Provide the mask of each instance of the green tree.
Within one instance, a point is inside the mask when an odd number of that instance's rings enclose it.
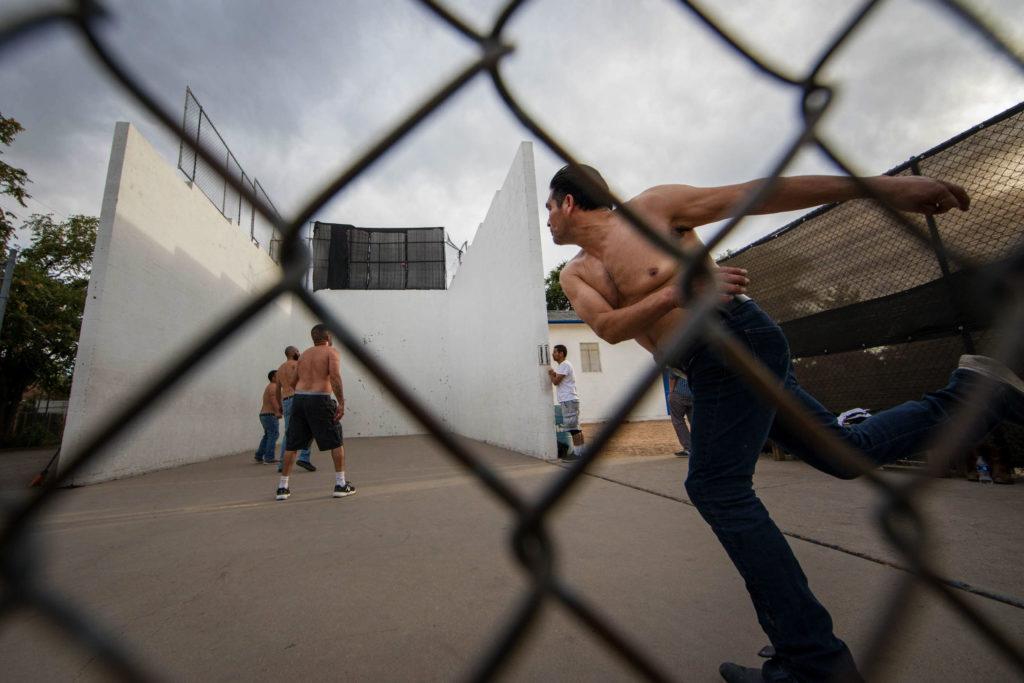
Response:
[[[29,182],[26,171],[16,168],[0,160],[0,194],[11,195],[22,207],[26,206],[24,200],[29,197],[24,188],[25,184]],[[13,222],[16,218],[15,214],[0,208],[0,257],[5,256],[8,242],[14,230]],[[20,123],[12,118],[5,118],[0,112],[0,143],[9,147],[18,133],[24,130]]]
[[[33,215],[26,224],[32,235],[32,244],[18,255],[0,340],[0,441],[11,437],[17,408],[25,391],[31,387],[37,387],[51,396],[66,396],[70,388],[98,223],[98,218],[78,215],[58,223],[50,215]]]
[[[562,270],[568,261],[564,261],[555,268],[553,268],[545,279],[546,296],[547,310],[571,310],[572,306],[567,297],[564,293],[560,284],[559,277]]]

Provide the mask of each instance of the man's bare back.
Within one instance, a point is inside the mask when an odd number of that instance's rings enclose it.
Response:
[[[262,397],[262,402],[260,414],[272,414],[278,417],[282,415],[281,408],[277,401],[277,386],[275,382],[270,382],[265,388]]]
[[[281,399],[288,398],[294,395],[296,384],[298,380],[298,360],[287,360],[279,366],[276,377],[281,390]]]
[[[338,352],[330,346],[323,344],[318,344],[305,350],[296,363],[297,380],[295,386],[295,392],[308,393],[313,392],[330,393],[334,390],[340,400],[343,396],[340,387],[340,361]],[[331,381],[336,380],[337,386]]]

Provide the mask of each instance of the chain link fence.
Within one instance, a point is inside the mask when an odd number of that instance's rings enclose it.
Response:
[[[247,175],[190,89],[186,88],[185,102],[182,123],[183,134],[179,148],[178,167],[186,177],[198,187],[226,218],[249,232],[250,238],[255,244],[269,250],[274,236],[274,221],[263,216],[247,195],[258,198],[277,215],[276,209],[258,180]],[[207,160],[207,155],[195,153],[197,148],[205,150],[211,158],[220,162],[215,164]]]
[[[987,274],[990,267],[996,269],[1024,247],[1024,106],[1023,102],[889,171],[889,175],[925,174],[963,185],[974,200],[972,211],[910,217],[930,237],[926,243],[899,231],[892,217],[868,202],[848,202],[816,210],[720,262],[747,269],[756,285],[759,304],[781,323],[791,343],[795,366],[804,386],[835,414],[856,406],[876,412],[913,399],[943,383],[961,353],[987,353],[1000,340],[991,327],[1001,298]],[[1024,464],[1024,429],[1008,424],[995,440],[1002,442],[1015,464]],[[947,258],[949,248],[970,258],[973,268]]]
[[[479,32],[434,0],[420,0],[439,20],[480,49],[476,57],[325,187],[299,212],[286,221],[220,150],[208,148],[163,108],[115,56],[96,28],[104,15],[98,3],[84,0],[68,10],[44,10],[0,28],[0,50],[27,34],[72,25],[110,75],[193,151],[195,171],[223,177],[222,206],[229,206],[228,197],[240,196],[277,229],[282,238],[281,279],[227,316],[211,334],[168,363],[158,379],[123,402],[127,408],[104,424],[40,491],[5,516],[0,544],[4,590],[0,616],[8,619],[15,608],[30,607],[108,666],[111,674],[124,679],[158,678],[145,662],[134,658],[126,644],[47,586],[32,537],[41,514],[54,504],[56,490],[99,453],[110,439],[143,418],[196,363],[243,329],[260,311],[285,293],[291,293],[316,317],[326,322],[337,339],[471,475],[506,507],[515,520],[512,549],[530,581],[510,619],[499,628],[469,674],[474,681],[492,679],[514,655],[546,602],[557,601],[640,676],[653,681],[672,678],[652,655],[564,580],[555,569],[553,542],[548,530],[549,513],[584,474],[632,409],[662,372],[658,366],[634,381],[582,460],[555,476],[537,496],[526,499],[475,454],[472,448],[449,433],[435,415],[359,341],[358,332],[339,322],[304,285],[311,257],[300,233],[316,211],[382,157],[475,77],[486,76],[516,119],[555,154],[571,164],[579,163],[524,110],[503,79],[502,62],[514,49],[504,38],[505,28],[525,2],[509,1],[488,31]],[[934,571],[930,553],[929,522],[920,511],[920,500],[931,484],[926,477],[898,483],[879,476],[867,459],[821,428],[775,381],[773,376],[726,334],[716,314],[717,295],[709,288],[695,302],[685,326],[677,331],[665,357],[675,357],[700,338],[709,341],[759,396],[777,406],[777,416],[829,461],[858,472],[886,500],[879,513],[879,526],[911,570],[898,583],[859,662],[865,678],[873,680],[886,653],[900,647],[899,630],[909,615],[915,591],[926,586],[1024,676],[1024,654],[1018,639]],[[803,100],[801,130],[774,165],[772,178],[783,174],[801,147],[817,147],[846,175],[850,168],[817,134],[817,126],[832,99],[832,89],[820,77],[835,51],[855,33],[878,2],[867,1],[837,32],[805,73],[794,75],[776,69],[739,42],[693,3],[682,0],[679,7],[734,49],[736,55],[766,77],[787,85]],[[1024,256],[1018,248],[1010,258],[988,268],[989,277],[1017,295],[1000,312],[993,354],[1006,360],[1019,350],[1024,324],[1023,286]],[[622,212],[640,233],[679,260],[684,275],[679,285],[687,289],[721,239],[773,188],[768,181],[744,201],[739,214],[699,253],[683,252],[626,209]],[[884,213],[891,219],[883,229],[887,239],[905,241],[908,248],[928,253],[929,236],[919,225],[886,208],[859,208],[852,204],[835,211],[852,219],[862,211]],[[934,461],[950,462],[959,446],[957,437],[975,417],[974,408],[992,399],[992,390],[984,387],[935,437]],[[933,6],[951,13],[1024,71],[1024,62],[984,22],[955,0],[933,0]],[[946,247],[953,270],[972,267],[976,255],[953,239]],[[893,263],[928,282],[935,272],[923,255],[920,264]],[[886,291],[882,282],[871,282],[872,291]],[[838,302],[845,296],[839,287],[831,297]],[[800,300],[807,291],[798,289],[789,296]],[[866,184],[859,183],[866,195],[877,198]],[[833,244],[832,253],[847,252]],[[874,257],[886,258],[883,248]]]

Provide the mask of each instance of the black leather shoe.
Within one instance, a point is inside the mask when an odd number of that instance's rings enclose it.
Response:
[[[760,668],[754,668],[742,666],[731,662],[727,662],[720,665],[719,672],[723,680],[729,683],[765,683]]]
[[[296,460],[296,465],[308,471],[312,472],[316,471],[316,467],[310,462],[300,460]]]

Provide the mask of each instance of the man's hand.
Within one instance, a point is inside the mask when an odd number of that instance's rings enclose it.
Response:
[[[736,295],[746,293],[749,282],[746,269],[728,266],[714,266],[713,275],[722,303],[727,303]],[[685,307],[686,303],[678,283],[673,283],[663,289],[663,293],[674,301],[677,307]],[[708,278],[702,275],[697,275],[694,280],[693,288],[695,297],[699,297],[704,292],[707,285]]]
[[[344,415],[345,410],[344,406],[345,404],[343,399],[337,403],[337,406],[333,420],[336,423],[340,422],[340,421]]]
[[[970,198],[964,188],[956,184],[921,176],[901,176],[895,177],[882,176],[867,179],[868,186],[890,205],[897,210],[931,215],[944,213],[955,208],[965,211],[969,210]]]

